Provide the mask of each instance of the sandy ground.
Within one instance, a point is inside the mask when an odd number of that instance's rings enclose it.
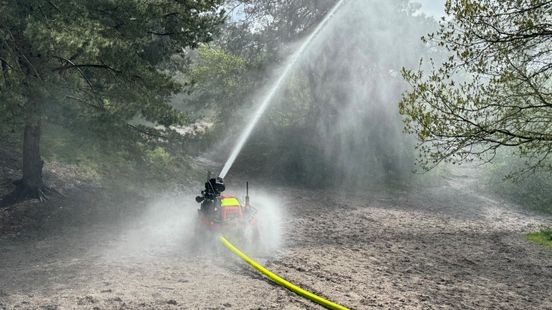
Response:
[[[470,170],[465,170],[446,180],[439,187],[409,192],[379,192],[353,196],[277,187],[269,196],[260,194],[268,211],[261,214],[264,218],[265,253],[255,256],[267,267],[296,284],[351,308],[360,309],[382,308],[393,309],[552,309],[552,250],[527,242],[524,233],[552,223],[552,219],[536,215],[502,203],[478,192]],[[0,237],[0,309],[316,309],[320,307],[266,280],[223,248],[214,248],[212,253],[191,250],[190,229],[195,208],[180,205],[181,197],[154,201],[135,216],[108,224],[93,220],[79,228],[73,225],[27,237]]]

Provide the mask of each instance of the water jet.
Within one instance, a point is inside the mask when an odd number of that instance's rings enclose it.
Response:
[[[244,129],[219,175],[219,177],[224,178],[232,166],[243,147],[249,138],[259,120],[266,110],[281,87],[295,67],[298,61],[304,53],[307,48],[316,36],[324,27],[339,8],[345,0],[340,0],[328,13],[322,21],[317,26],[314,30],[303,42],[300,47],[287,61],[283,71],[275,81],[272,86],[264,96],[260,104],[253,115],[253,117]]]

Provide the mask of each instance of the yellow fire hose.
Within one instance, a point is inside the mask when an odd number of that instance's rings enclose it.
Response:
[[[219,236],[219,240],[229,249],[237,255],[256,269],[276,283],[304,297],[329,309],[347,310],[349,309],[345,307],[327,300],[312,293],[301,288],[278,276],[262,266],[246,255],[237,248],[222,236]]]

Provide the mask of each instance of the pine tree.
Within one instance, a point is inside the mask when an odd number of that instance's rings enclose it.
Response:
[[[41,126],[46,105],[70,102],[81,107],[84,114],[92,110],[100,116],[99,121],[127,125],[129,120],[139,117],[157,124],[166,126],[180,122],[183,117],[168,104],[169,99],[182,87],[168,73],[165,69],[173,56],[185,53],[185,49],[197,47],[200,43],[210,41],[225,16],[221,7],[223,0],[170,0],[147,1],[125,0],[56,0],[44,1],[34,0],[24,1],[9,0],[0,2],[0,111],[9,111],[24,124],[23,151],[23,178],[16,183],[16,190],[5,198],[4,203],[29,198],[43,198],[47,191],[42,180],[42,162],[40,148]]]

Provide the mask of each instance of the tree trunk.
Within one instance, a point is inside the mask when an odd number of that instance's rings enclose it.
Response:
[[[25,122],[23,142],[23,162],[22,169],[23,175],[22,179],[14,182],[16,187],[14,191],[5,196],[0,203],[0,207],[5,207],[22,200],[31,199],[37,199],[44,200],[49,190],[44,187],[42,177],[43,162],[41,158],[40,148],[41,128],[41,119],[40,96],[35,96],[31,95],[25,109]]]
[[[25,122],[23,146],[23,177],[21,181],[22,190],[26,191],[29,198],[40,198],[41,194],[41,190],[43,186],[42,175],[43,162],[41,158],[40,148],[41,128],[41,113],[39,105],[38,98],[35,97],[30,99]]]

